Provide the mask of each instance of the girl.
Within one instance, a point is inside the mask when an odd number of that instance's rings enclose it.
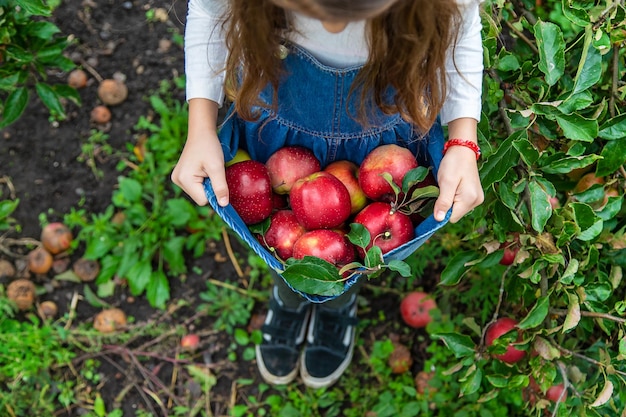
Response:
[[[478,0],[190,0],[185,35],[185,46],[189,124],[188,139],[171,177],[198,205],[208,204],[203,182],[208,177],[218,205],[227,207],[229,199],[223,164],[233,157],[238,148],[246,149],[254,159],[263,162],[277,149],[286,145],[303,145],[313,150],[324,166],[333,160],[348,159],[359,164],[367,153],[381,144],[396,143],[411,149],[416,156],[428,162],[427,150],[444,141],[442,125],[447,125],[449,138],[437,172],[440,195],[435,204],[435,219],[442,222],[451,208],[450,221],[455,222],[484,200],[477,167],[477,128],[481,107],[482,49]],[[351,361],[355,337],[357,284],[329,302],[313,304],[291,290],[277,274],[260,345],[257,349],[257,363],[262,377],[271,384],[287,384],[299,374],[306,385],[317,388],[329,386],[339,378]],[[233,103],[217,138],[218,109],[227,96]]]

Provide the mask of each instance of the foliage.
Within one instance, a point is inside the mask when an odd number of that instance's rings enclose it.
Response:
[[[26,321],[15,317],[11,306],[5,305],[6,299],[0,298],[0,366],[0,399],[0,414],[13,416],[52,415],[57,403],[68,405],[72,398],[72,382],[61,377],[59,370],[67,366],[75,355],[74,351],[65,344],[66,333],[62,327],[51,323],[42,323],[33,315],[29,315]]]
[[[86,243],[85,258],[99,260],[103,267],[96,281],[99,286],[98,296],[105,297],[110,295],[114,287],[114,278],[124,278],[134,296],[145,294],[153,307],[163,308],[170,296],[169,279],[187,273],[185,258],[187,252],[199,257],[204,252],[207,239],[219,239],[222,224],[218,217],[204,208],[198,208],[180,194],[180,190],[167,181],[186,136],[187,106],[174,100],[166,92],[170,90],[171,83],[165,81],[161,87],[161,94],[156,93],[148,98],[159,117],[157,122],[142,116],[135,128],[141,132],[149,132],[149,136],[140,136],[130,161],[120,163],[119,169],[125,171],[129,165],[132,169],[118,178],[118,187],[112,198],[112,204],[102,213],[89,216],[82,210],[74,210],[66,216],[65,222],[68,226],[80,228],[77,239]]]
[[[477,285],[477,278],[501,284],[497,305],[488,304],[489,311],[466,310],[468,319],[477,319],[470,325],[432,334],[455,353],[454,375],[462,381],[461,395],[479,394],[482,402],[500,401],[521,389],[533,400],[528,414],[540,415],[542,409],[553,415],[618,415],[625,405],[626,366],[623,361],[626,349],[622,269],[626,264],[624,206],[626,147],[626,115],[624,111],[624,66],[625,10],[622,2],[564,2],[487,2],[484,35],[486,67],[483,114],[480,130],[484,159],[481,169],[481,179],[486,191],[485,203],[466,219],[466,242],[442,272],[441,281],[453,293],[457,288]],[[484,330],[499,316],[511,316],[520,321],[518,326],[523,336],[518,348],[527,351],[526,360],[509,367],[492,358],[484,342]],[[546,388],[562,382],[569,392],[559,405],[543,399]],[[500,266],[504,245],[519,248],[513,266]],[[580,178],[587,173],[599,178],[583,188]],[[539,382],[539,389],[529,387],[531,376]]]
[[[65,84],[51,84],[48,79],[47,70],[54,69],[68,71],[74,68],[74,63],[62,54],[68,45],[68,40],[60,35],[60,30],[56,25],[44,18],[50,17],[55,7],[55,2],[44,3],[40,0],[5,0],[0,2],[0,100],[1,128],[15,122],[24,112],[30,99],[31,92],[34,88],[40,100],[48,109],[52,117],[59,119],[65,119],[63,100],[70,100],[79,105],[80,98],[76,90]]]

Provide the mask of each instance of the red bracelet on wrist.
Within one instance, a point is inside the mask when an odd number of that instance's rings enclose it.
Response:
[[[459,139],[450,139],[444,143],[443,154],[445,154],[451,146],[461,146],[466,147],[472,150],[475,153],[477,161],[481,155],[481,151],[479,146],[474,142],[469,140]]]

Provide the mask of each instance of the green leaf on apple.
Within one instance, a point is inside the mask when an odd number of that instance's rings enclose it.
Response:
[[[371,269],[378,267],[384,263],[382,251],[379,247],[374,244],[366,253],[364,261],[366,267]]]
[[[369,232],[362,224],[358,223],[350,223],[350,232],[346,235],[349,240],[353,244],[362,248],[366,248],[371,242],[371,237]]]
[[[336,267],[330,263],[317,257],[310,256],[306,256],[301,260],[291,258],[286,261],[285,268],[281,273],[284,279],[295,289],[305,293],[326,296],[336,296],[342,294],[344,290],[344,284],[340,275]]]
[[[411,188],[425,179],[429,172],[429,168],[422,166],[409,170],[403,178],[402,189],[403,193],[408,193]]]
[[[382,172],[384,173],[380,174],[389,184],[393,190],[395,195],[397,196],[401,191],[400,187],[395,183],[391,174],[387,172]]]
[[[270,216],[263,221],[255,224],[249,225],[248,227],[251,233],[255,234],[259,234],[263,236],[265,235],[271,224],[271,216]]]

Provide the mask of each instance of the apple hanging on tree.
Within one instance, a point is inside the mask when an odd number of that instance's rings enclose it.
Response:
[[[500,318],[490,325],[485,334],[485,343],[487,347],[492,346],[495,340],[516,328],[518,322],[514,319],[506,317]],[[513,344],[509,344],[506,349],[505,353],[493,355],[497,358],[504,362],[511,364],[518,362],[524,358],[526,354],[525,351],[517,349]],[[521,335],[518,330],[517,342],[521,340]]]

